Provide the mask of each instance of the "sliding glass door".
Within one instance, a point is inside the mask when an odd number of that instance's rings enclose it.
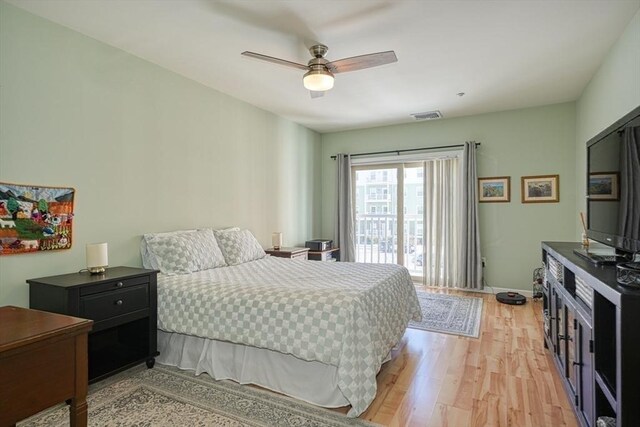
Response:
[[[355,210],[356,261],[368,263],[397,263],[407,267],[414,278],[420,280],[423,276],[423,257],[424,186],[424,162],[416,162],[353,167],[353,172]]]
[[[405,163],[403,169],[403,222],[404,260],[403,265],[408,268],[414,280],[423,278],[424,263],[424,208],[425,204],[424,185],[424,162],[416,163]]]
[[[398,201],[398,170],[396,165],[375,166],[365,166],[354,168],[355,196],[354,195],[355,207],[356,261],[370,263],[398,263],[398,252],[396,248],[398,236],[398,217],[397,213]]]

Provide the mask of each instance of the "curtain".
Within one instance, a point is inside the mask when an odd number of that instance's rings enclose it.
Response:
[[[458,255],[458,274],[457,287],[471,289],[483,289],[478,213],[477,177],[476,146],[475,142],[465,142],[464,146],[461,169],[461,183],[459,219],[460,227],[460,243]]]
[[[629,127],[624,129],[622,137],[620,184],[620,232],[621,236],[633,239],[637,239],[640,234],[640,184],[640,145],[640,127]]]
[[[459,209],[459,201],[457,195],[459,191],[459,158],[454,158],[429,160],[425,162],[424,185],[424,277],[424,285],[429,286],[455,287],[458,273],[458,258],[457,260],[459,227],[456,220],[456,213]]]
[[[355,262],[355,246],[354,221],[352,200],[351,165],[351,156],[343,154],[336,154],[337,170],[337,193],[338,197],[337,204],[337,216],[334,240],[334,244],[340,248],[340,261]]]

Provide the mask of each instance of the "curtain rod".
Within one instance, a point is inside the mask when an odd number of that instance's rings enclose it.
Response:
[[[400,155],[400,153],[430,150],[440,149],[457,148],[464,147],[464,144],[455,144],[453,145],[440,146],[432,147],[428,147],[409,149],[393,150],[374,152],[362,153],[352,154],[351,157],[384,154],[391,154],[396,153],[394,154]],[[335,160],[337,157],[337,155],[332,155],[331,158]],[[475,142],[476,147],[481,145],[481,143]]]

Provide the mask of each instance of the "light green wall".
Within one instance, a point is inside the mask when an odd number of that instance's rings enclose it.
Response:
[[[539,265],[540,240],[575,240],[578,232],[577,211],[585,210],[585,142],[640,103],[640,11],[636,14],[576,104],[572,103],[453,119],[318,135],[307,129],[194,82],[114,48],[0,2],[0,181],[32,184],[72,186],[77,190],[73,248],[67,251],[0,257],[0,304],[28,305],[26,278],[74,271],[84,266],[84,245],[90,242],[109,241],[111,265],[141,265],[137,247],[141,233],[198,227],[238,225],[250,228],[266,247],[272,230],[283,230],[286,244],[300,244],[310,237],[332,237],[335,200],[335,166],[328,156],[337,153],[454,144],[468,139],[483,142],[479,150],[479,176],[512,176],[512,202],[507,204],[480,204],[483,255],[487,257],[486,276],[490,286],[530,290],[531,270]],[[560,204],[520,204],[520,176],[558,172],[561,177]]]
[[[621,36],[608,53],[604,61],[581,95],[576,104],[576,174],[576,194],[581,195],[578,199],[577,211],[586,212],[586,142],[632,110],[640,105],[640,9],[628,25]],[[576,232],[578,236],[582,230],[578,228]]]
[[[531,290],[532,271],[541,265],[540,242],[544,240],[574,240],[575,223],[578,219],[575,215],[575,103],[565,103],[556,105],[458,118],[333,133],[322,135],[322,191],[322,232],[325,237],[333,236],[336,191],[335,162],[329,157],[339,152],[354,153],[383,150],[448,145],[473,140],[481,143],[478,153],[478,169],[480,177],[497,176],[511,176],[511,203],[482,203],[479,208],[482,252],[487,259],[485,274],[488,284],[494,287]],[[526,204],[520,203],[520,176],[545,174],[560,174],[560,203]]]
[[[85,243],[108,241],[110,265],[141,266],[138,246],[141,233],[211,226],[237,225],[251,229],[264,246],[270,245],[270,232],[283,230],[285,245],[300,244],[320,232],[321,135],[206,87],[112,47],[0,2],[0,181],[40,185],[76,187],[74,238],[71,250],[0,257],[0,305],[28,306],[28,289],[24,279],[76,271],[84,267]]]

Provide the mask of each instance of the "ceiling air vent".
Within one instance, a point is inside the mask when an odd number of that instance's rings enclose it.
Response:
[[[433,111],[409,114],[416,120],[431,120],[438,119],[442,118],[442,114],[437,109]]]

